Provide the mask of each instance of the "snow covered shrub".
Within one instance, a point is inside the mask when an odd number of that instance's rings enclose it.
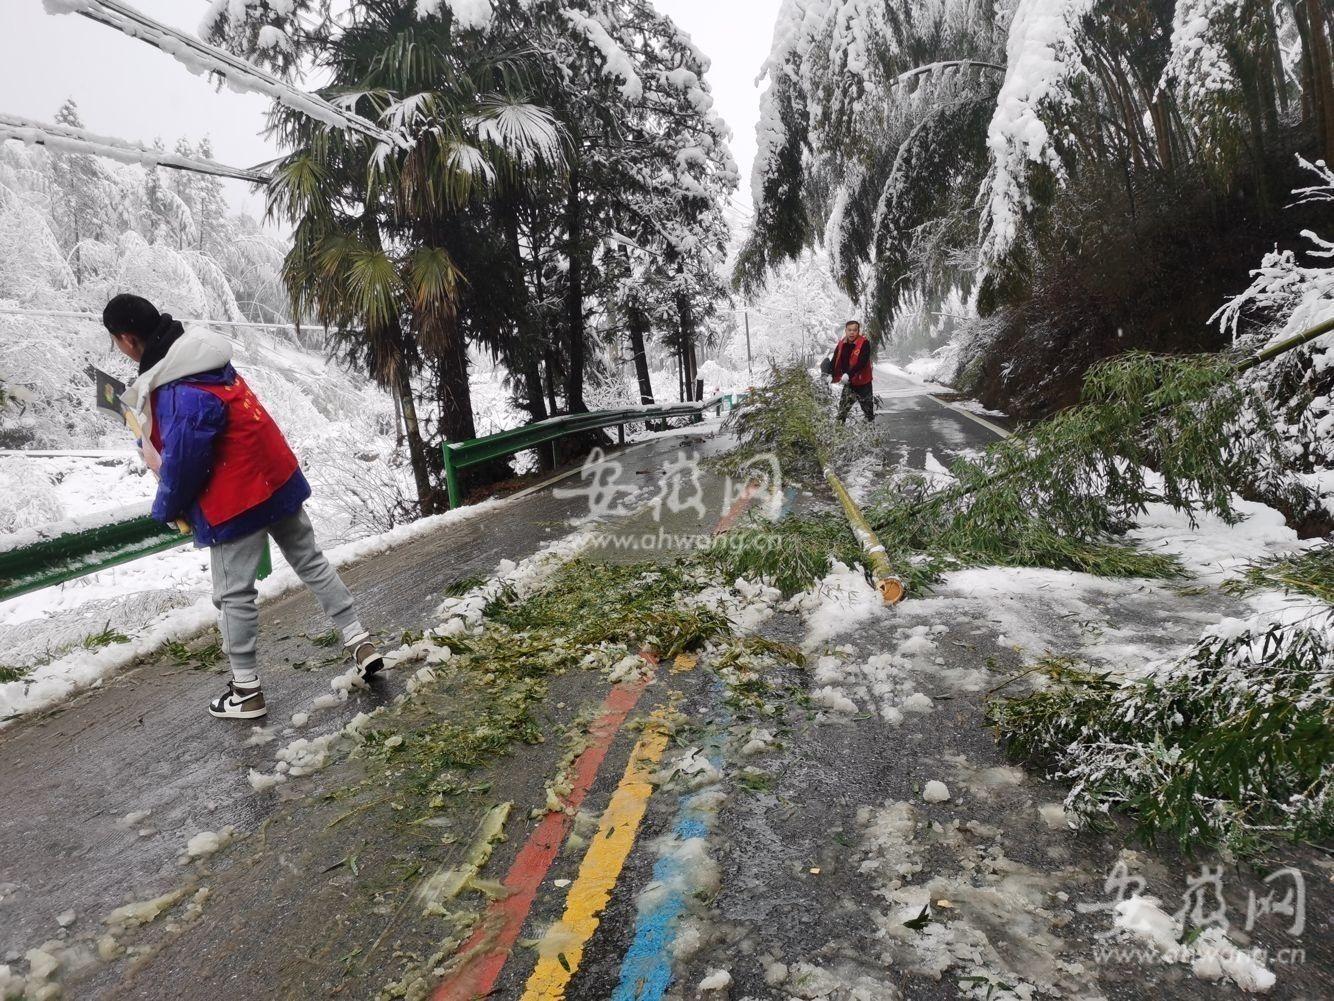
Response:
[[[0,297],[13,298],[25,304],[39,299],[53,289],[63,289],[73,285],[74,277],[57,242],[41,212],[34,208],[27,197],[0,183]]]
[[[1306,605],[1273,622],[1228,620],[1212,630],[1185,656],[1144,676],[1122,681],[1059,664],[1049,665],[1056,684],[1026,696],[993,702],[988,711],[1010,750],[1048,764],[1052,776],[1073,783],[1065,807],[1088,822],[1097,822],[1115,807],[1133,816],[1146,838],[1173,837],[1184,847],[1224,845],[1239,853],[1258,850],[1266,842],[1288,837],[1318,841],[1334,834],[1334,803],[1330,790],[1334,759],[1334,608]]]
[[[0,535],[61,520],[64,516],[64,511],[55,491],[44,476],[33,475],[29,463],[22,457],[0,458]]]
[[[629,384],[624,380],[615,376],[609,376],[587,383],[584,388],[584,396],[586,405],[590,411],[609,409],[618,409],[639,404],[638,390],[632,391]]]
[[[1214,315],[1224,330],[1232,332],[1239,348],[1254,352],[1334,318],[1334,259],[1334,243],[1309,230],[1302,231],[1309,263],[1292,250],[1271,250],[1252,274],[1253,283]],[[1291,464],[1306,475],[1317,491],[1326,495],[1327,518],[1334,514],[1334,336],[1319,339],[1279,359],[1251,370],[1246,379],[1275,417]],[[1313,164],[1299,157],[1300,164],[1313,176],[1313,183],[1294,192],[1299,206],[1334,202],[1334,171],[1321,160]],[[1251,325],[1251,331],[1239,335],[1243,322]]]
[[[312,486],[312,504],[330,519],[331,541],[346,541],[384,532],[417,517],[419,512],[410,471],[400,466],[392,439],[378,439],[344,426],[309,442],[306,448],[306,471]]]
[[[1247,567],[1240,579],[1229,580],[1223,587],[1234,593],[1247,593],[1263,588],[1281,589],[1288,592],[1308,595],[1334,606],[1334,543],[1328,542],[1299,554],[1277,557]]]

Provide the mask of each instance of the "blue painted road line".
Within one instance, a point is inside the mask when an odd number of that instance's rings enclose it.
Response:
[[[659,859],[653,867],[653,879],[669,889],[654,906],[640,912],[636,919],[632,943],[623,959],[618,985],[610,1001],[661,1001],[671,983],[673,968],[671,947],[679,930],[680,919],[687,909],[686,888],[689,884],[688,874],[680,858],[674,852]],[[677,844],[708,837],[717,808],[713,789],[705,789],[681,797],[678,803],[678,816],[670,834]],[[719,720],[719,728],[704,743],[703,750],[711,767],[720,769],[729,718]]]

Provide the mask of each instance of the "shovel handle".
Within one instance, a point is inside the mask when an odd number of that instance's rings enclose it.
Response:
[[[138,440],[142,438],[142,427],[135,413],[126,407],[123,411],[124,421]],[[192,535],[192,528],[184,519],[177,519],[172,524],[181,535]]]

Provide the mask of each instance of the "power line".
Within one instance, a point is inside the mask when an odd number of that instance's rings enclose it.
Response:
[[[102,319],[101,314],[83,311],[50,310],[21,307],[0,306],[0,315],[16,315],[63,319],[96,320],[99,324]],[[264,328],[299,331],[299,326],[291,323],[272,323],[260,321],[228,321],[194,317],[172,317],[182,323],[195,323],[212,327]]]
[[[272,179],[269,174],[253,169],[236,168],[208,159],[171,153],[129,141],[99,135],[78,127],[48,124],[18,116],[0,112],[0,139],[11,139],[30,144],[42,145],[61,152],[97,155],[131,164],[160,166],[175,169],[266,184]]]

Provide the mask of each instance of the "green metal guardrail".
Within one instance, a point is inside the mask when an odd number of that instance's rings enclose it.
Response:
[[[144,515],[93,528],[72,532],[0,553],[0,602],[189,543],[191,538]],[[458,469],[534,447],[572,433],[618,425],[622,444],[625,425],[685,416],[700,417],[706,410],[736,405],[733,395],[721,395],[704,402],[567,415],[467,442],[446,444],[443,451],[451,508],[459,505]],[[267,576],[271,565],[267,558],[261,563],[261,579]]]
[[[733,394],[721,394],[706,401],[564,415],[465,442],[445,443],[443,447],[444,468],[450,509],[458,508],[462,500],[457,470],[537,447],[569,434],[618,426],[618,441],[624,444],[624,428],[626,424],[643,423],[684,416],[699,418],[705,411],[715,409],[721,414],[724,405],[734,405]]]
[[[191,538],[146,516],[142,516],[124,521],[65,534],[27,546],[0,553],[0,600],[4,600],[188,543]]]

